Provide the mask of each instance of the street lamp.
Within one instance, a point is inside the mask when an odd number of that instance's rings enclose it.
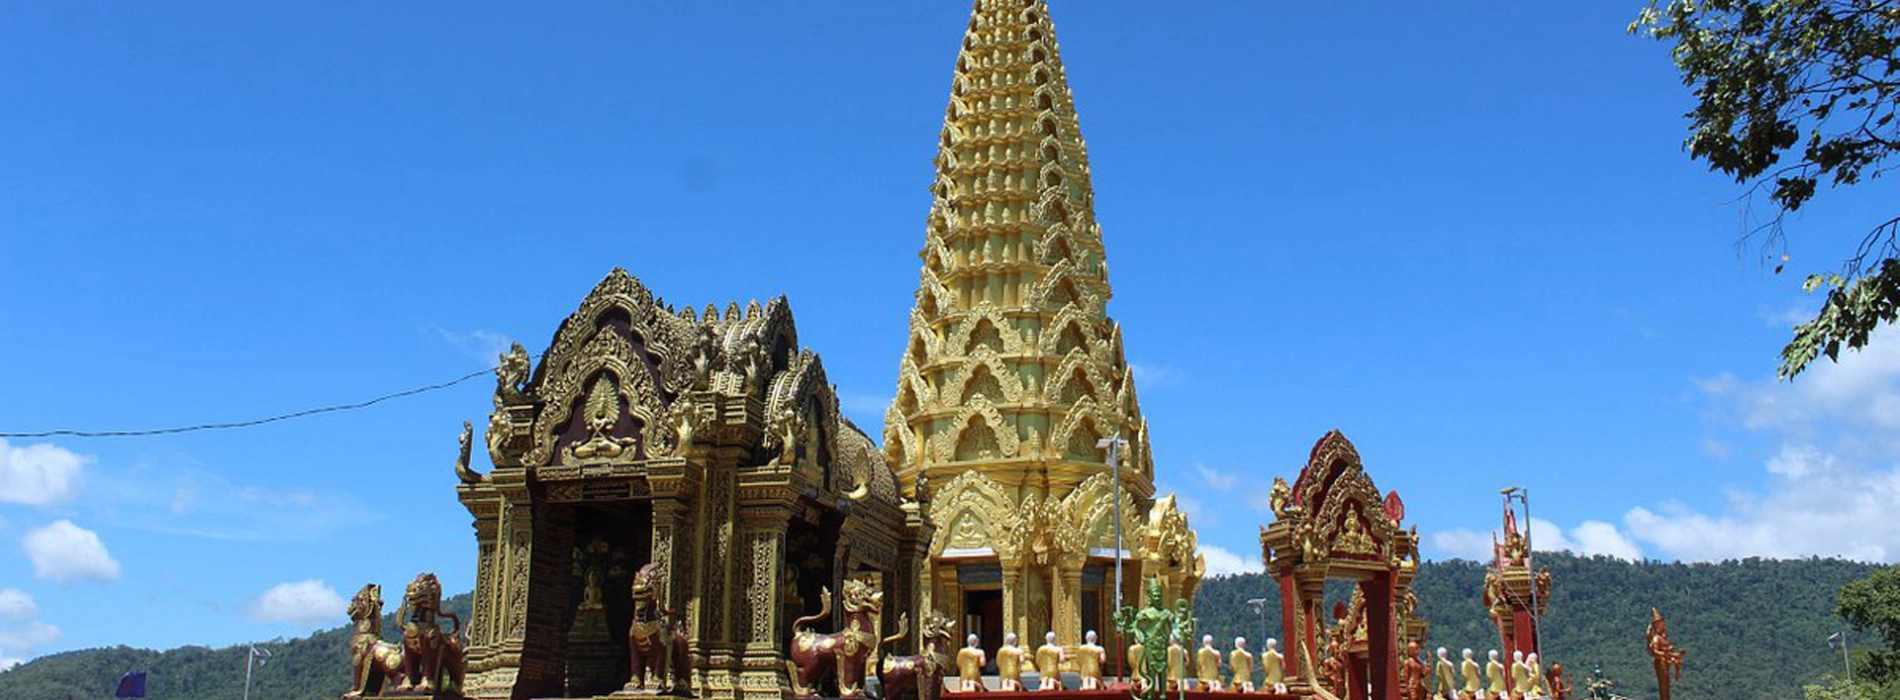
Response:
[[[243,700],[249,700],[253,666],[261,666],[273,656],[270,651],[251,644],[248,650],[244,693]]]
[[[1829,637],[1828,641],[1831,647],[1838,645],[1842,653],[1848,686],[1851,698],[1854,691],[1852,669],[1848,645],[1847,629],[1843,630]]]
[[[1119,450],[1127,445],[1127,441],[1118,435],[1097,440],[1096,449],[1106,449],[1106,463],[1111,472],[1114,487],[1113,496],[1113,514],[1115,537],[1114,568],[1114,602],[1111,619],[1120,614],[1123,604],[1123,554],[1124,550],[1121,505],[1121,480],[1119,474]],[[1115,633],[1117,651],[1114,655],[1118,679],[1123,673],[1121,629],[1117,623]]]
[[[1247,600],[1246,603],[1254,608],[1259,616],[1263,631],[1262,635],[1259,639],[1260,648],[1263,654],[1266,648],[1265,644],[1267,639],[1271,638],[1271,630],[1267,626],[1265,614],[1267,604],[1271,599],[1262,597]]]
[[[1522,503],[1524,511],[1524,529],[1526,565],[1533,577],[1530,589],[1531,602],[1532,638],[1539,652],[1543,651],[1541,641],[1541,618],[1535,574],[1532,518],[1527,488],[1516,486],[1500,489],[1506,509],[1510,509],[1513,501]]]

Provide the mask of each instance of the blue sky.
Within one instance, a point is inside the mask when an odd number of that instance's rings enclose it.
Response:
[[[1900,498],[1900,343],[1883,333],[1869,351],[1785,385],[1770,380],[1792,318],[1818,301],[1799,292],[1799,276],[1835,266],[1890,185],[1826,196],[1793,220],[1792,272],[1778,277],[1737,248],[1740,188],[1688,161],[1679,148],[1689,101],[1661,46],[1624,34],[1639,2],[1369,5],[1206,3],[1170,10],[1145,1],[1069,0],[1052,7],[1089,148],[1116,298],[1165,488],[1181,491],[1217,570],[1257,567],[1258,503],[1275,473],[1291,476],[1320,434],[1339,427],[1357,444],[1380,487],[1400,490],[1433,558],[1472,554],[1489,538],[1502,485],[1532,489],[1540,547],[1663,559],[1835,555],[1892,562],[1900,544],[1880,505]],[[875,435],[890,397],[917,275],[932,157],[968,3],[575,3],[528,9],[415,3],[0,5],[0,233],[0,366],[11,367],[0,429],[139,428],[247,418],[373,396],[479,371],[510,338],[537,351],[602,274],[623,265],[670,301],[700,304],[789,295],[803,343],[821,353],[851,415]],[[482,380],[366,410],[238,430],[136,439],[7,440],[0,468],[0,661],[95,645],[224,644],[303,632],[343,621],[335,596],[435,570],[452,591],[473,585],[470,519],[451,493],[458,423],[483,420],[493,384]]]

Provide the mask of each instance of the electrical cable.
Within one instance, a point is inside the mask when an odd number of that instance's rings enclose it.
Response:
[[[496,368],[491,367],[464,375],[453,380],[395,392],[364,401],[305,409],[258,419],[232,422],[210,423],[164,428],[132,430],[86,430],[66,429],[20,432],[0,432],[0,438],[27,438],[72,437],[92,438],[153,436],[217,430],[246,428],[315,415],[362,409],[387,401],[449,388],[478,377],[492,373]]]

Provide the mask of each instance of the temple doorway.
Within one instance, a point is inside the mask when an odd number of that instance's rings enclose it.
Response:
[[[782,612],[778,639],[789,639],[793,631],[793,623],[800,617],[817,615],[824,606],[823,595],[827,589],[832,594],[833,619],[818,625],[819,631],[830,631],[840,612],[836,608],[842,584],[836,567],[837,551],[843,519],[835,513],[807,509],[807,518],[795,519],[789,524],[786,539],[785,568],[787,575],[780,578]]]
[[[629,591],[634,574],[651,559],[652,517],[650,504],[643,500],[621,501],[573,505],[574,540],[570,555],[569,605],[564,618],[565,652],[560,656],[565,666],[563,697],[593,697],[621,689],[629,678],[627,636],[633,612]]]
[[[964,593],[963,627],[966,633],[979,635],[979,643],[989,656],[985,669],[987,673],[995,673],[995,651],[1001,647],[1003,642],[1003,592],[999,589],[986,590],[971,590]],[[966,640],[958,640],[960,648]]]

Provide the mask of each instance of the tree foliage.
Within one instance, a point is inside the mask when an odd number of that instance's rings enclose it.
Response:
[[[1683,697],[1786,700],[1815,685],[1820,693],[1841,692],[1827,674],[1840,671],[1841,657],[1824,641],[1846,621],[1870,632],[1893,629],[1897,575],[1872,565],[1830,559],[1733,561],[1714,564],[1640,563],[1539,552],[1536,564],[1551,567],[1555,584],[1547,616],[1543,619],[1544,646],[1550,661],[1563,661],[1580,689],[1594,666],[1601,665],[1624,695],[1653,695],[1653,679],[1643,637],[1652,604],[1668,614],[1673,638],[1690,653],[1682,680],[1675,686]],[[121,672],[149,669],[152,700],[240,697],[242,691],[245,645],[222,648],[186,647],[162,652],[122,647],[76,651],[44,656],[0,675],[0,697],[9,700],[64,700],[70,697],[106,697]],[[1500,646],[1480,599],[1484,565],[1468,561],[1424,562],[1414,586],[1429,626],[1427,646],[1484,651]],[[273,644],[274,658],[255,674],[252,697],[276,700],[329,700],[348,688],[350,629],[341,627]],[[1260,573],[1207,579],[1196,594],[1199,631],[1215,635],[1224,650],[1235,636],[1246,636],[1258,652],[1264,636],[1281,637],[1278,584]],[[1856,681],[1882,650],[1870,634],[1854,639]],[[470,599],[466,594],[445,600],[445,607],[465,617]],[[1890,683],[1882,694],[1860,694],[1856,700],[1898,700]],[[1329,600],[1344,599],[1350,588],[1338,583],[1326,589]],[[1267,598],[1264,615],[1245,601]],[[391,618],[383,628],[392,640],[398,628]]]
[[[1651,606],[1659,607],[1668,618],[1673,639],[1689,652],[1682,679],[1674,687],[1679,697],[1779,700],[1800,696],[1805,685],[1823,683],[1824,674],[1841,671],[1841,656],[1825,642],[1843,623],[1835,614],[1836,591],[1878,569],[1873,565],[1829,559],[1783,560],[1752,559],[1706,564],[1639,562],[1538,552],[1535,563],[1551,568],[1555,587],[1542,625],[1547,662],[1562,661],[1580,690],[1594,667],[1600,665],[1622,695],[1654,697],[1654,676],[1644,639]],[[1462,648],[1472,648],[1480,657],[1501,644],[1480,599],[1485,564],[1452,560],[1423,563],[1414,585],[1421,613],[1429,623],[1426,648],[1448,647],[1454,660]],[[1214,635],[1226,649],[1234,636],[1246,636],[1258,652],[1262,633],[1281,638],[1278,585],[1262,574],[1209,579],[1198,589],[1196,605],[1200,631]],[[1269,600],[1264,621],[1245,601],[1264,597]],[[1346,589],[1328,588],[1328,599],[1342,598]],[[1855,639],[1856,651],[1875,640]]]
[[[1873,648],[1864,653],[1859,678],[1900,689],[1900,567],[1890,567],[1874,573],[1866,578],[1849,583],[1841,589],[1837,612],[1855,630],[1874,633],[1887,648]]]
[[[1748,237],[1764,236],[1766,248],[1785,248],[1783,219],[1815,196],[1823,182],[1830,187],[1852,186],[1877,177],[1894,167],[1891,160],[1900,148],[1900,53],[1900,3],[1895,0],[1667,0],[1652,0],[1629,29],[1672,44],[1674,61],[1697,100],[1685,145],[1691,157],[1750,186],[1749,199],[1765,190],[1776,214],[1748,231]],[[1862,348],[1875,327],[1893,322],[1900,313],[1899,216],[1886,216],[1863,234],[1861,243],[1839,273],[1810,275],[1806,289],[1826,289],[1826,300],[1814,318],[1798,326],[1782,354],[1781,377],[1792,378],[1822,353],[1835,360],[1842,347]]]
[[[192,700],[208,698],[240,698],[243,691],[248,644],[219,648],[187,646],[161,652],[122,646],[51,654],[0,673],[0,697],[9,700],[60,700],[110,697],[120,675],[131,670],[148,670],[148,697],[152,700]],[[333,700],[349,689],[351,628],[343,625],[305,637],[267,643],[273,655],[263,666],[254,668],[251,697],[272,700]],[[472,597],[464,594],[445,599],[443,608],[468,621]],[[384,617],[385,640],[397,642],[401,629],[391,614]]]

